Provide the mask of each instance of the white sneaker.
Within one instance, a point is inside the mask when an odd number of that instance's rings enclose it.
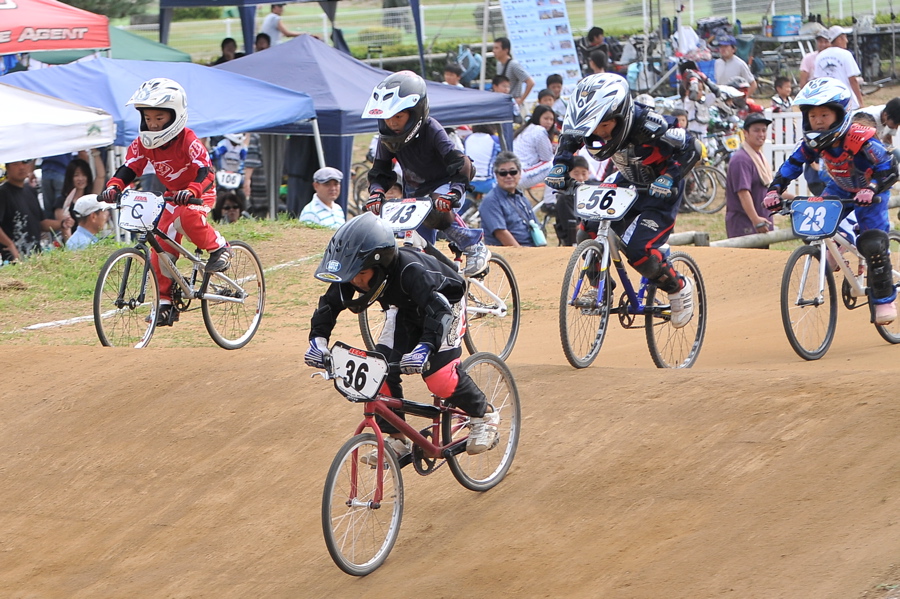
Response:
[[[896,319],[897,315],[896,302],[890,302],[892,303],[880,304],[875,304],[875,314],[874,323],[877,325],[886,325],[891,323]]]
[[[470,423],[471,429],[468,437],[466,449],[468,454],[479,454],[494,448],[498,444],[499,438],[498,428],[500,421],[500,412],[496,411],[486,413],[483,418],[471,418]]]
[[[670,321],[675,328],[681,328],[688,324],[693,315],[694,307],[694,290],[692,281],[688,278],[684,278],[684,287],[677,292],[668,295],[669,299],[671,312]]]
[[[487,268],[489,259],[491,258],[491,253],[482,241],[475,244],[464,249],[464,253],[466,257],[466,265],[462,273],[467,277],[471,277],[479,274]]]
[[[411,452],[411,443],[407,440],[400,439],[395,437],[388,436],[384,438],[385,446],[390,446],[393,450],[399,460]],[[360,463],[368,465],[377,465],[377,449],[374,449],[365,455],[360,457]]]

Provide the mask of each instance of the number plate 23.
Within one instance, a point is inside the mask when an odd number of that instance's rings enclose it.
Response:
[[[335,378],[334,383],[336,390],[352,401],[363,401],[373,399],[378,393],[388,373],[388,363],[380,353],[367,351],[354,348],[337,341],[331,350]]]
[[[430,199],[407,198],[409,199],[389,200],[382,203],[381,218],[386,221],[395,233],[401,233],[417,229],[432,210],[432,203]]]
[[[842,203],[836,200],[817,198],[811,198],[807,200],[794,200],[791,204],[791,219],[793,231],[797,236],[807,240],[829,237],[833,236],[840,222],[843,209]]]
[[[577,188],[576,197],[576,213],[586,220],[619,220],[626,214],[637,198],[637,192],[632,189],[605,183],[596,185],[582,185]]]

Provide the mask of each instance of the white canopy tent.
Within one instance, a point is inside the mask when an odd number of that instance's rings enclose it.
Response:
[[[0,82],[0,128],[0,163],[24,160],[106,146],[112,144],[115,138],[116,128],[111,115],[99,109],[86,107],[5,84]]]

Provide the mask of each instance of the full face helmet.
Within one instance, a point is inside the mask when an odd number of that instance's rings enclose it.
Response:
[[[841,82],[833,78],[824,77],[811,80],[798,94],[793,102],[793,106],[799,106],[802,113],[802,128],[805,141],[812,149],[826,149],[830,147],[847,132],[851,123],[851,117],[848,108],[852,96],[850,90]],[[815,107],[828,107],[835,111],[837,118],[831,127],[826,131],[813,131],[809,119],[809,111]]]
[[[153,149],[164,145],[174,139],[185,128],[188,116],[186,94],[181,85],[171,79],[163,78],[154,78],[143,83],[126,104],[134,106],[141,114],[140,132],[139,139],[144,148]],[[168,111],[172,117],[166,127],[159,131],[152,132],[147,129],[143,116],[143,109],[156,109]]]
[[[338,229],[328,244],[321,262],[314,275],[322,282],[349,284],[363,269],[374,269],[368,292],[357,289],[359,295],[344,297],[342,288],[342,304],[353,313],[360,313],[377,300],[386,287],[388,270],[397,258],[398,251],[394,234],[390,227],[382,220],[372,213],[367,212],[352,219]]]
[[[631,129],[634,118],[633,103],[626,79],[618,75],[609,73],[602,73],[588,76],[580,81],[569,100],[563,126],[563,134],[579,135],[584,139],[586,148],[595,159],[601,160],[607,159],[620,149]],[[598,124],[611,119],[618,121],[609,140],[603,140],[593,134]]]
[[[426,83],[419,75],[407,70],[391,74],[375,87],[362,115],[363,119],[379,119],[378,123],[380,139],[392,153],[396,153],[417,135],[429,113]],[[409,112],[409,119],[402,132],[397,133],[389,128],[385,120],[405,110]]]

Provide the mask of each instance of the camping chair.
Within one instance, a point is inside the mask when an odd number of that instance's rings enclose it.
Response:
[[[457,62],[462,69],[463,73],[460,79],[460,83],[467,88],[473,80],[480,76],[482,61],[482,56],[479,54],[473,54],[468,46],[460,44],[457,58]]]

